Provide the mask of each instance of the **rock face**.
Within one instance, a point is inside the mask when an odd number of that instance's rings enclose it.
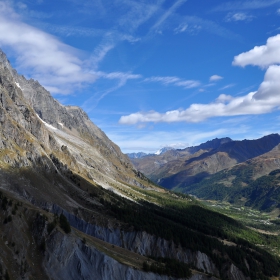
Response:
[[[37,159],[43,155],[55,154],[64,157],[64,162],[74,167],[76,171],[96,179],[98,184],[105,184],[112,187],[112,184],[118,184],[114,181],[120,181],[145,187],[150,187],[147,181],[143,182],[142,181],[126,156],[122,154],[118,146],[111,142],[103,132],[91,122],[85,112],[78,107],[72,106],[63,106],[52,97],[37,81],[32,80],[27,80],[22,76],[18,75],[16,71],[12,69],[5,55],[1,51],[0,56],[0,74],[1,78],[0,83],[0,118],[1,126],[0,133],[2,133],[0,147],[4,148],[14,141],[22,151],[24,153],[19,152],[11,158],[7,155],[6,161],[10,164],[20,166],[32,165],[33,159]],[[65,148],[63,151],[62,147],[67,147],[68,155]]]
[[[145,232],[127,231],[118,229],[108,228],[90,224],[65,211],[54,205],[52,211],[58,214],[63,213],[67,218],[69,222],[72,226],[89,235],[96,237],[109,243],[129,250],[142,255],[150,256],[174,258],[186,263],[191,263],[196,267],[210,274],[219,275],[219,272],[212,260],[205,254],[198,251],[196,252],[192,252],[184,249],[180,246],[176,246],[173,241],[168,241]]]
[[[46,271],[48,271],[51,279],[63,280],[90,279],[100,279],[109,280],[113,279],[115,280],[124,279],[131,280],[138,279],[165,280],[174,278],[166,276],[162,276],[152,273],[146,273],[121,264],[112,258],[87,245],[83,244],[82,241],[74,238],[66,237],[58,232],[52,236],[52,240],[48,244],[48,249],[44,264]]]

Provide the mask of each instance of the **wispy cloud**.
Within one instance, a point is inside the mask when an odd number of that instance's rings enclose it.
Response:
[[[226,17],[225,16],[225,21],[229,22],[234,21],[250,21],[255,17],[253,16],[243,12],[239,12],[237,13],[228,13]]]
[[[264,79],[257,91],[248,93],[247,95],[237,97],[221,94],[214,102],[207,104],[193,104],[188,108],[184,110],[175,110],[162,113],[154,111],[146,112],[137,112],[120,118],[119,123],[124,124],[131,124],[151,122],[183,122],[197,123],[213,117],[219,117],[245,115],[254,115],[270,113],[274,110],[279,109],[280,103],[279,95],[280,91],[280,65],[272,65],[280,62],[280,52],[278,47],[279,45],[280,35],[268,39],[267,44],[261,47],[256,47],[248,52],[235,57],[234,61],[234,65],[245,66],[249,64],[260,66],[268,66]]]
[[[19,71],[23,71],[41,82],[45,86],[51,89],[56,89],[56,93],[69,93],[73,89],[78,88],[85,84],[94,82],[96,77],[89,72],[85,65],[85,61],[79,59],[79,52],[75,49],[61,42],[55,37],[29,25],[23,22],[21,18],[7,2],[0,2],[0,46],[3,48],[8,48],[14,52],[17,58],[16,63]]]
[[[106,73],[101,71],[97,71],[99,72],[93,72],[93,74],[97,76],[97,77],[109,79],[114,80],[119,80],[119,83],[122,85],[124,85],[128,80],[139,79],[143,76],[142,75],[129,73],[117,72]]]
[[[104,59],[108,52],[114,48],[116,43],[117,43],[116,41],[112,40],[109,38],[107,38],[111,36],[104,36],[106,37],[95,49],[90,59],[91,64],[94,69],[98,69],[99,63]]]
[[[234,84],[229,84],[227,85],[226,85],[223,87],[218,90],[223,90],[234,87],[236,85]]]
[[[104,91],[99,99],[101,99],[114,89],[117,89],[125,84],[127,80],[137,77],[132,75],[125,77],[125,75],[116,77],[116,72],[109,74],[99,71],[101,63],[112,50],[122,41],[127,41],[133,44],[138,42],[142,39],[134,35],[140,26],[153,17],[159,18],[158,25],[164,22],[166,18],[176,10],[185,0],[178,0],[161,18],[160,16],[164,11],[161,6],[166,0],[159,0],[153,3],[146,1],[119,0],[105,7],[103,3],[99,0],[92,3],[73,0],[68,0],[69,4],[77,7],[76,12],[83,13],[87,11],[96,13],[99,16],[114,11],[114,17],[105,22],[109,23],[106,30],[76,27],[74,26],[58,26],[45,23],[37,23],[37,25],[50,32],[66,36],[91,36],[102,37],[102,39],[94,49],[90,57],[85,59],[83,53],[64,44],[55,37],[46,32],[25,23],[23,19],[27,14],[30,18],[31,9],[30,11],[25,3],[18,2],[12,5],[13,1],[9,2],[0,1],[0,46],[7,47],[14,52],[17,58],[17,68],[38,80],[48,89],[53,93],[68,94],[86,85],[93,83],[97,78],[114,79],[118,81],[116,86]],[[121,7],[121,13],[115,13]],[[21,13],[15,13],[16,10]]]
[[[131,34],[132,33],[143,24],[150,19],[155,16],[158,15],[159,10],[161,10],[161,5],[166,1],[164,0],[155,1],[157,2],[155,4],[147,3],[139,1],[123,0],[120,1],[117,1],[119,6],[120,4],[128,7],[129,8],[125,15],[121,17],[120,18],[118,22],[119,27],[122,28],[121,30]]]
[[[148,19],[156,8],[153,5],[148,13],[144,6],[140,6],[133,2],[135,5],[131,8],[130,13],[125,16],[121,17],[119,24],[117,28],[107,31],[95,29],[83,28],[78,28],[66,26],[59,26],[44,24],[41,25],[44,29],[67,36],[71,36],[75,35],[82,36],[102,36],[103,38],[93,51],[91,57],[83,61],[80,57],[84,56],[79,51],[64,44],[55,37],[29,25],[24,23],[21,17],[8,2],[0,2],[0,24],[1,22],[0,31],[0,45],[4,47],[8,46],[14,51],[17,57],[17,68],[37,79],[49,90],[53,93],[67,94],[83,86],[94,82],[100,75],[104,78],[111,79],[116,73],[109,75],[101,74],[102,72],[97,73],[100,64],[111,50],[121,41],[125,40],[134,43],[140,40],[129,33],[120,33],[121,18],[126,19],[136,28]],[[128,79],[133,78],[118,75],[118,87],[124,85]],[[24,4],[17,3],[17,8],[27,12],[27,6]],[[139,19],[135,17],[135,11],[139,8],[142,12]],[[127,21],[127,26],[132,26]],[[109,89],[105,95],[110,91]]]
[[[181,24],[177,27],[174,29],[175,34],[182,33],[186,31],[187,31],[188,27],[188,24],[183,24],[185,23]]]
[[[157,30],[167,19],[169,17],[183,4],[188,0],[178,0],[165,12],[153,26],[151,29],[152,30]]]
[[[55,34],[61,35],[67,37],[71,36],[82,37],[98,37],[103,35],[105,30],[93,28],[79,27],[72,26],[68,25],[58,25],[47,23],[39,23],[38,26],[42,29],[48,32]]]
[[[162,77],[158,76],[156,77],[147,78],[143,81],[148,82],[159,82],[165,85],[172,85],[187,88],[192,88],[200,86],[200,82],[199,81],[191,80],[185,80],[178,77],[170,76]]]
[[[102,99],[110,93],[115,91],[120,88],[126,84],[128,80],[131,80],[140,79],[142,76],[138,74],[126,73],[120,72],[116,72],[106,73],[101,71],[97,71],[97,72],[92,71],[92,74],[96,76],[97,78],[101,78],[111,80],[116,80],[117,82],[115,85],[103,91],[97,92],[95,92],[93,96],[85,101],[82,106],[87,112],[88,112],[94,109]]]
[[[220,79],[223,79],[223,77],[218,75],[212,75],[209,79],[210,82],[222,80]]]
[[[144,133],[141,131],[132,133],[128,130],[124,129],[123,131],[114,131],[108,132],[108,136],[116,143],[120,146],[125,148],[121,150],[126,153],[131,152],[139,151],[143,152],[152,153],[156,152],[159,148],[169,146],[176,148],[183,148],[199,144],[204,141],[210,139],[208,138],[223,136],[227,134],[227,131],[224,129],[218,129],[210,131],[206,131],[202,132],[197,130],[186,131],[184,130],[180,130],[173,133],[162,131],[158,131],[148,130],[148,133]],[[183,138],[184,139],[188,139],[188,142],[184,142]]]
[[[241,36],[222,26],[213,21],[205,19],[195,16],[186,16],[181,19],[182,23],[181,22],[179,26],[183,24],[187,24],[189,28],[185,29],[190,33],[194,33],[195,35],[198,31],[203,30],[205,31],[230,40],[237,40],[241,41],[242,40]]]
[[[214,8],[212,11],[227,11],[246,10],[250,10],[266,8],[280,3],[280,1],[278,0],[249,0],[245,1],[236,1],[226,2]]]

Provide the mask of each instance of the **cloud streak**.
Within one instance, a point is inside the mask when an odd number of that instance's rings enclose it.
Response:
[[[180,26],[188,25],[188,28],[185,29],[185,32],[188,32],[196,34],[198,31],[203,30],[221,37],[226,38],[230,40],[235,40],[242,41],[242,39],[240,35],[236,34],[230,30],[219,25],[213,21],[201,18],[197,16],[186,16],[182,18],[182,21],[179,26],[179,30],[180,30]],[[177,32],[177,29],[175,29],[175,33]]]
[[[186,89],[200,86],[200,82],[199,81],[191,80],[185,80],[177,77],[171,76],[162,77],[158,76],[156,77],[147,78],[143,81],[148,82],[158,82],[163,84],[164,85],[172,85],[186,88]]]
[[[188,0],[179,0],[175,2],[160,18],[154,25],[151,29],[151,30],[155,30],[159,28],[167,19],[169,17],[183,4]]]
[[[183,122],[196,123],[204,121],[209,118],[216,117],[234,116],[243,115],[252,115],[269,113],[276,109],[280,110],[280,100],[279,96],[280,92],[280,65],[273,65],[280,62],[280,53],[275,46],[279,45],[280,35],[269,38],[265,46],[256,47],[248,52],[239,55],[234,58],[234,65],[243,66],[251,64],[263,67],[264,66],[268,66],[264,79],[258,90],[243,96],[237,97],[221,94],[214,102],[207,104],[193,104],[188,108],[184,110],[175,110],[162,113],[153,111],[147,112],[137,112],[120,118],[119,123],[124,124],[133,124],[151,122],[157,123],[162,122],[172,123],[173,122]]]
[[[128,80],[133,80],[142,78],[142,76],[138,74],[127,73],[119,72],[115,72],[107,73],[100,71],[95,71],[97,72],[92,72],[96,77],[100,79],[101,78],[111,80],[116,80],[117,84],[114,86],[104,91],[98,92],[95,93],[92,97],[85,101],[83,105],[82,106],[86,111],[90,111],[95,108],[98,104],[105,96],[114,91],[118,89],[126,84]],[[89,106],[90,103],[90,108]]]
[[[228,13],[225,19],[225,21],[229,22],[233,21],[237,22],[238,21],[251,21],[254,17],[243,12],[239,12],[237,13]]]
[[[278,0],[248,0],[246,1],[237,1],[227,2],[220,5],[213,9],[212,11],[224,11],[243,10],[252,10],[266,8],[280,3],[280,1]]]

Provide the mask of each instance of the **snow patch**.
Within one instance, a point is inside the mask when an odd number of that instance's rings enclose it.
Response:
[[[53,126],[47,123],[40,118],[38,114],[36,114],[37,116],[45,126],[51,129],[56,130],[58,129]]]
[[[19,83],[15,82],[16,86],[22,90],[24,90],[20,87]]]
[[[61,124],[60,121],[58,124],[63,127],[64,126],[62,122]]]
[[[167,151],[176,149],[170,146],[166,146],[168,147],[164,147],[159,150],[156,152],[155,151],[155,155],[160,155],[166,152]]]

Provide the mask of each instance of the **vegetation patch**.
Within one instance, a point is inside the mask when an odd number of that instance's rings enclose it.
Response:
[[[192,275],[190,268],[186,263],[180,262],[177,260],[172,259],[168,258],[152,258],[156,261],[151,263],[147,261],[143,263],[143,270],[147,272],[150,271],[154,273],[157,273],[161,275],[166,275],[178,278],[190,278]]]

